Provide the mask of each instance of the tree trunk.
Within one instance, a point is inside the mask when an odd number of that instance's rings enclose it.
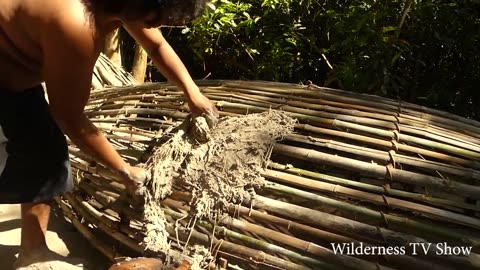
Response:
[[[106,36],[104,48],[104,53],[111,61],[120,66],[122,66],[121,56],[120,45],[120,29],[118,29],[111,32],[111,33]]]
[[[132,69],[132,74],[133,76],[139,83],[143,83],[145,81],[145,77],[147,65],[147,54],[145,50],[137,43],[136,43],[135,47],[135,51]]]

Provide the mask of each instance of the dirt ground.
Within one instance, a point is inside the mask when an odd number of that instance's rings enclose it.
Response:
[[[74,228],[74,227],[65,220],[58,209],[54,208],[52,212],[47,233],[47,244],[51,250],[61,255],[66,257],[65,261],[67,262],[72,258],[80,258],[86,262],[91,270],[102,270],[107,269],[109,265],[108,261],[89,244]],[[16,258],[20,243],[20,205],[0,205],[0,270],[13,270],[12,265]]]

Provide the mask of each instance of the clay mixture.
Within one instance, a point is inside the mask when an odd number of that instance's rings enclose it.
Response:
[[[234,117],[222,118],[213,129],[209,129],[209,118],[198,117],[193,120],[187,120],[180,125],[171,139],[156,150],[148,163],[152,173],[151,188],[147,191],[145,209],[146,229],[147,233],[144,242],[146,248],[155,251],[168,251],[168,234],[165,230],[165,217],[160,207],[160,201],[172,192],[172,187],[188,190],[192,195],[190,216],[194,219],[205,217],[214,220],[220,216],[230,203],[240,203],[248,193],[253,194],[255,187],[260,187],[265,184],[260,172],[265,169],[273,148],[274,142],[293,132],[295,121],[285,113],[273,110],[263,113]]]

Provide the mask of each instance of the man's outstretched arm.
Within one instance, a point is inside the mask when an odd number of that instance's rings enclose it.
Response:
[[[203,113],[209,113],[218,114],[217,110],[211,101],[202,94],[197,86],[194,82],[185,66],[178,56],[163,36],[160,30],[155,28],[145,28],[142,23],[129,23],[123,25],[127,30],[145,50],[154,63],[164,76],[171,82],[175,84],[182,89],[188,101],[189,106],[194,116],[200,115]]]

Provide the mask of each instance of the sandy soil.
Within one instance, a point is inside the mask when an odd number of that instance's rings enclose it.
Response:
[[[56,213],[61,213],[57,208],[52,211],[49,227],[47,233],[47,243],[50,249],[59,254],[65,257],[65,262],[76,261],[80,258],[89,266],[88,269],[95,270],[103,270],[108,268],[108,261],[89,244],[63,217]],[[12,270],[14,262],[19,248],[20,240],[20,205],[0,205],[0,269],[5,270]]]

